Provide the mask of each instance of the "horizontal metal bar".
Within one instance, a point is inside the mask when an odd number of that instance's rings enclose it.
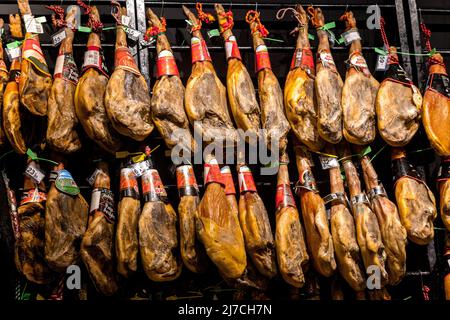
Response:
[[[266,47],[270,50],[295,50],[296,48],[297,47],[291,46],[268,46]],[[185,50],[190,49],[190,46],[186,45],[184,46],[172,46],[170,47],[174,50]],[[224,50],[224,46],[208,46],[208,50]],[[241,50],[253,50],[253,46],[239,46],[240,51]],[[348,50],[348,48],[346,47],[335,47],[337,48],[332,48],[332,50]],[[362,47],[362,50],[372,50],[379,47]],[[150,46],[146,48],[152,49],[155,49],[155,46]],[[316,47],[311,47],[311,49],[316,49]],[[399,49],[399,47],[396,48]]]
[[[114,44],[106,43],[102,43],[101,46],[104,47],[113,47],[116,45]],[[49,43],[41,43],[41,46],[44,47],[54,47],[53,44]],[[74,47],[86,47],[86,43],[82,44],[73,44]],[[57,48],[56,46],[55,48]]]
[[[225,2],[221,4],[226,7],[231,5],[233,7],[281,7],[292,6],[295,4],[289,3],[257,3],[259,4],[253,3],[229,3]],[[353,4],[349,5],[345,4],[318,4],[317,7],[338,8],[347,8],[345,7],[354,8],[367,8],[370,4]],[[192,5],[196,4],[193,2],[174,2],[152,1],[143,1],[148,5],[171,6]],[[395,5],[377,5],[381,8],[395,8]],[[214,2],[206,3],[206,2],[202,5],[206,7],[209,6],[213,6],[214,4],[220,2]]]
[[[450,13],[450,9],[425,9],[419,8],[418,10],[421,12],[426,12],[424,13],[428,12],[441,13],[443,14]]]
[[[429,275],[432,273],[427,271],[426,272],[420,271],[412,271],[410,272],[406,272],[406,276],[424,276]]]

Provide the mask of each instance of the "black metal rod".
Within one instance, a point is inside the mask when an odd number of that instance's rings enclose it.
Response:
[[[277,7],[281,7],[292,6],[295,4],[289,3],[257,3],[259,4],[253,3],[241,3],[223,2],[222,5],[226,7],[231,5],[233,7],[270,7],[268,8]],[[194,5],[196,2],[179,2],[147,1],[143,2],[148,5],[171,6],[190,5]],[[369,4],[362,5],[364,4],[354,4],[350,5],[344,4],[319,4],[318,7],[334,8],[344,8],[348,7],[353,8],[366,8]],[[381,8],[395,8],[395,5],[377,5]],[[203,6],[212,6],[216,3],[221,3],[219,2],[211,2],[209,3],[203,3]]]

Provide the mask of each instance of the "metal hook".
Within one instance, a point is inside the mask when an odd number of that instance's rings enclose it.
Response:
[[[255,5],[255,11],[258,11],[258,2],[256,2]]]
[[[165,4],[164,0],[162,0],[161,8],[160,13],[160,17],[162,17],[164,12],[164,4]]]

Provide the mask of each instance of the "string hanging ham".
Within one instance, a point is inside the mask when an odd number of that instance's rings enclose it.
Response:
[[[79,0],[77,2],[89,16],[88,25],[91,29],[88,40],[82,68],[82,73],[77,85],[74,98],[76,115],[88,137],[92,140],[104,150],[108,152],[113,153],[119,150],[121,146],[121,142],[119,137],[108,118],[105,107],[105,93],[108,82],[108,71],[106,67],[100,37],[102,26],[97,8],[94,6],[88,6]]]
[[[343,133],[346,140],[354,144],[365,145],[370,143],[374,140],[376,135],[375,120],[375,101],[379,85],[378,81],[371,75],[366,62],[361,52],[362,49],[360,36],[356,27],[356,21],[351,11],[348,11],[339,19],[345,21],[346,27],[346,31],[343,38],[350,44],[350,50],[349,58],[347,62],[347,71],[343,89],[341,102],[343,114]]]
[[[381,33],[385,47],[389,48],[389,57],[388,55],[389,66],[385,80],[381,84],[376,97],[376,109],[378,129],[382,138],[391,146],[404,146],[409,143],[419,128],[422,103],[422,97],[418,89],[413,83],[399,63],[396,47],[390,47],[387,38],[384,28],[385,23],[382,16],[380,20],[381,28]]]
[[[19,90],[21,103],[33,114],[39,116],[45,116],[47,113],[47,107],[50,90],[52,86],[52,79],[39,42],[39,35],[27,31],[22,48],[22,52],[21,73],[19,79]],[[27,24],[31,25],[36,23],[31,12],[28,0],[18,0],[18,4],[20,12],[28,29]]]
[[[66,37],[62,40],[55,66],[54,79],[48,101],[47,113],[48,121],[46,139],[52,149],[62,153],[72,153],[81,149],[81,143],[76,128],[78,121],[77,117],[75,113],[74,98],[76,87],[78,80],[78,70],[73,55],[73,49],[72,45],[74,37],[74,30],[76,23],[76,18],[80,13],[78,6],[72,6],[67,13],[65,22],[61,16],[59,21],[53,15],[53,21],[60,26],[63,26]],[[56,12],[63,9],[56,6],[47,6],[47,8]]]
[[[123,26],[121,22],[122,16],[126,16],[126,9],[121,7],[117,1],[111,1],[114,11],[114,16],[117,25],[116,30],[116,35],[115,68],[107,84],[105,96],[105,107],[109,118],[114,128],[121,134],[138,141],[144,140],[152,131],[154,126],[151,120],[150,96],[147,84],[136,65],[136,63],[127,46],[126,34]]]
[[[263,39],[268,33],[267,29],[263,26],[259,18],[260,15],[258,11],[251,10],[246,13],[246,21],[249,25],[252,33],[253,46],[255,53],[255,68],[258,80],[258,93],[261,111],[261,126],[264,131],[264,141],[270,150],[278,151],[278,148],[282,153],[286,148],[287,140],[286,136],[290,129],[289,124],[284,113],[283,96],[279,83],[271,68],[270,60],[267,48]]]
[[[342,112],[341,101],[343,82],[334,62],[330,49],[329,36],[328,30],[325,29],[325,18],[320,8],[315,9],[311,6],[308,11],[312,25],[316,28],[319,41],[316,58],[316,75],[314,81],[315,96],[317,101],[317,126],[320,137],[330,143],[336,144],[342,139]],[[307,34],[303,34],[303,41],[307,42]],[[307,27],[305,32],[307,33]]]

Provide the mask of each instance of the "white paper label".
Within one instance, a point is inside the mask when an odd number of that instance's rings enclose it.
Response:
[[[28,14],[23,16],[24,21],[25,25],[26,31],[30,33],[40,34],[44,33],[43,28],[40,22],[36,21],[38,20],[32,16]]]
[[[62,42],[66,37],[66,33],[64,29],[63,29],[52,35],[52,40],[53,46],[56,46]]]
[[[127,26],[127,28],[130,24],[131,20],[132,19],[128,16],[123,15],[121,18],[121,21],[122,25]]]
[[[141,177],[144,172],[150,168],[148,161],[143,161],[132,165],[132,169],[136,177]]]
[[[42,181],[45,176],[45,174],[43,171],[36,167],[34,163],[30,163],[27,167],[25,171],[25,174],[31,178],[34,182],[38,184]]]
[[[21,47],[19,46],[20,47],[12,48],[13,49],[6,48],[6,52],[10,61],[14,60],[12,59],[16,59],[20,57],[21,57]]]
[[[326,170],[329,169],[334,168],[338,168],[339,166],[339,164],[337,158],[325,156],[319,156],[320,161],[321,163],[322,169]]]
[[[62,54],[58,56],[56,60],[54,72],[54,76],[56,76],[58,74],[62,74],[64,66],[65,55],[63,54]]]
[[[379,54],[378,56],[375,70],[378,71],[386,71],[388,68],[388,55],[383,55]]]
[[[358,31],[354,30],[350,30],[348,31],[343,33],[342,35],[344,39],[346,45],[348,45],[352,43],[352,42],[357,40],[361,40],[361,38]]]
[[[88,183],[92,186],[93,186],[96,178],[99,173],[101,173],[101,170],[97,169],[95,169],[95,170],[91,176],[86,179]]]
[[[225,44],[225,50],[227,60],[230,56],[231,56],[233,47],[233,43],[230,41],[226,41]]]
[[[83,66],[81,67],[85,68],[83,67],[91,65],[99,66],[100,56],[100,52],[95,50],[89,50],[85,52]]]
[[[92,193],[90,207],[90,212],[92,212],[98,209],[99,207],[101,194],[101,190],[97,189],[93,190]]]
[[[124,30],[128,35],[128,36],[131,40],[135,41],[139,40],[139,36],[140,37],[142,33],[139,31],[132,28],[126,27],[125,26]]]
[[[45,16],[43,16],[39,17],[35,18],[35,19],[37,22],[43,24],[41,23],[46,23],[47,21]]]

